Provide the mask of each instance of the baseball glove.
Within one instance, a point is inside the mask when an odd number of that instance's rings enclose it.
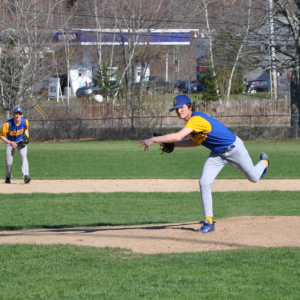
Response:
[[[21,142],[23,145],[27,145],[30,141],[29,137],[25,135],[22,137],[22,142]]]
[[[160,148],[162,151],[162,153],[169,153],[173,152],[175,146],[174,143],[160,143]],[[162,136],[162,135],[157,133],[153,133],[153,136]]]

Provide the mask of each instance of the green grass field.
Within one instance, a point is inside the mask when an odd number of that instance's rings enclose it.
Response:
[[[300,271],[300,264],[299,249],[295,248],[248,249],[225,251],[193,253],[144,255],[133,253],[119,249],[66,246],[59,245],[51,246],[16,245],[1,246],[1,253],[5,260],[1,261],[1,268],[0,299],[54,299],[107,299],[111,300],[120,299],[234,299],[299,299],[300,291],[299,283]]]
[[[63,194],[15,194],[8,197],[6,194],[0,194],[0,230],[31,228],[56,228],[82,226],[126,225],[160,223],[189,222],[204,220],[199,191],[190,193],[85,193]],[[222,218],[237,216],[260,216],[264,215],[275,216],[300,216],[300,192],[296,191],[290,192],[268,191],[266,192],[239,192],[213,193],[214,202],[215,220]],[[288,198],[289,205],[285,204]]]
[[[72,142],[30,143],[28,147],[28,156],[30,172],[33,179],[112,179],[116,178],[121,179],[144,178],[186,178],[198,179],[201,174],[202,167],[209,154],[209,150],[203,147],[189,148],[178,148],[171,154],[166,154],[160,155],[160,151],[157,144],[153,145],[148,152],[144,152],[142,148],[138,148],[138,141],[90,141],[88,142]],[[259,156],[261,152],[267,152],[271,163],[271,167],[267,179],[281,178],[285,179],[300,178],[299,166],[300,156],[300,142],[285,142],[244,142],[255,165],[259,160]],[[226,166],[219,175],[218,178],[229,179],[244,178],[243,174],[231,166]],[[20,163],[20,159],[17,152],[14,159],[13,172],[14,178],[22,178]],[[4,162],[5,164],[4,145],[5,144],[1,143],[0,153],[2,153],[1,158],[3,165],[2,174],[5,179]]]
[[[142,255],[123,249],[85,247],[62,245],[0,245],[0,299],[164,299],[300,299],[300,253],[299,248],[265,248],[193,253]],[[12,195],[0,194],[0,230],[31,228],[55,228],[81,226],[138,224],[198,221],[203,218],[199,192],[191,193],[117,193],[103,194],[99,193],[75,194],[26,194]],[[210,152],[205,148],[177,149],[170,155],[161,155],[155,144],[148,153],[138,148],[137,141],[86,142],[30,143],[28,154],[31,175],[34,179],[124,178],[200,178],[203,163]],[[214,208],[216,220],[225,217],[251,215],[292,216],[300,216],[300,192],[287,192],[269,191],[267,192],[236,192],[214,193]],[[260,152],[268,152],[271,166],[266,178],[298,179],[300,175],[299,168],[299,142],[246,142],[246,146],[254,162],[258,161]],[[217,178],[244,178],[241,174],[231,166],[226,166]],[[14,178],[21,179],[20,160],[16,152],[13,170]],[[4,179],[4,146],[1,142],[0,147]]]

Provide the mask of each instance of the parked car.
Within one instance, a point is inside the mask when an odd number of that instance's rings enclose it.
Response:
[[[170,91],[173,92],[175,94],[183,93],[187,93],[189,88],[189,86],[185,80],[181,80],[183,81],[177,82],[175,81],[172,86],[173,89]]]
[[[189,80],[179,80],[184,83],[185,87],[186,88],[182,90],[182,92],[187,93],[193,93],[197,92],[197,82],[192,82]]]
[[[97,86],[97,82],[96,81],[92,81],[85,86],[78,89],[77,89],[76,93],[76,97],[79,98],[86,97],[90,97],[90,96],[99,94],[103,96],[106,96],[106,94],[102,93],[102,88]],[[115,82],[111,82],[111,87],[116,87],[116,89],[119,85],[119,83],[114,81]]]
[[[254,94],[258,92],[269,92],[269,82],[265,80],[251,80],[246,82],[247,84],[246,89],[246,93],[250,93]]]
[[[175,81],[175,85],[181,86],[180,87],[180,92],[186,93],[190,93],[191,91],[191,84],[190,80],[177,80]]]
[[[140,85],[142,93],[149,94],[165,93],[171,85],[170,83],[165,81],[163,77],[158,75],[152,75],[150,76],[146,76],[141,82],[137,83],[136,82],[136,87],[139,87]]]
[[[91,95],[95,95],[99,93],[101,89],[102,88],[97,87],[97,82],[93,81],[84,86],[77,89],[76,92],[76,97],[79,98],[86,97],[90,97]]]
[[[152,76],[147,76],[140,82],[136,83],[136,89],[141,88],[142,93],[150,94],[167,93],[173,93],[177,94],[181,92],[181,91],[185,89],[185,86],[183,82],[176,83],[175,81],[174,83],[167,81],[165,81],[163,77],[159,75],[150,75]]]
[[[196,93],[197,91],[197,82],[192,82],[190,86],[191,90],[191,93]]]

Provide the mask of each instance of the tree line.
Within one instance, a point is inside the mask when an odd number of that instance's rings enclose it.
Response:
[[[29,102],[31,95],[39,92],[53,74],[68,73],[70,66],[81,60],[87,48],[77,43],[71,35],[66,34],[64,39],[58,41],[53,38],[57,32],[68,32],[87,28],[96,31],[97,41],[87,49],[89,57],[97,66],[99,79],[105,87],[105,76],[99,76],[114,66],[118,66],[118,80],[123,88],[120,106],[127,115],[138,115],[144,99],[140,90],[135,87],[134,69],[137,64],[141,66],[141,81],[145,75],[146,67],[150,66],[152,74],[165,74],[167,58],[169,80],[185,79],[196,80],[196,42],[200,39],[205,41],[207,54],[201,63],[214,83],[215,98],[222,98],[226,106],[232,93],[240,93],[243,86],[243,74],[260,67],[269,71],[275,98],[276,73],[291,70],[291,100],[292,114],[299,114],[300,102],[300,80],[299,55],[300,51],[299,28],[299,2],[295,0],[284,1],[276,0],[265,3],[254,0],[111,0],[6,0],[0,2],[0,31],[1,37],[0,50],[0,110],[7,118],[14,106]],[[151,45],[151,33],[156,29],[192,29],[190,45]],[[106,29],[112,29],[119,38],[118,44],[106,45],[101,42]],[[112,99],[114,104],[120,91],[114,89]],[[300,122],[296,116],[292,122]],[[136,43],[141,38],[144,43]]]

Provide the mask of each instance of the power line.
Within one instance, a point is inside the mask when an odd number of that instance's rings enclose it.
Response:
[[[152,20],[148,19],[128,18],[122,18],[129,20],[153,21],[170,23],[172,22],[190,24],[206,24],[205,22],[197,21],[191,21],[185,22],[187,21],[169,20],[156,19]],[[115,17],[102,16],[90,15],[84,15],[78,16],[70,14],[64,13],[55,12],[51,12],[51,14],[54,15],[58,15],[71,17],[78,18],[87,18],[87,17],[107,19],[114,19],[115,21]],[[57,29],[55,30],[76,31],[76,30],[80,31],[80,28],[76,29],[67,27],[51,27],[52,30]],[[46,12],[34,10],[29,10],[25,12],[29,12],[43,14],[49,14],[50,12]],[[221,24],[223,25],[228,23],[222,22],[210,22],[210,24]],[[172,35],[166,35],[168,34],[161,35],[157,34],[156,36],[159,36],[167,38],[168,37],[172,37]],[[153,37],[153,35],[151,35],[143,33],[144,34],[140,34],[140,36],[147,37]],[[192,38],[187,36],[185,37],[178,37],[179,39],[183,39]],[[228,36],[232,35],[230,33],[226,34],[225,35],[224,33],[219,36]],[[46,29],[42,26],[34,26],[37,28],[42,29]],[[277,36],[286,36],[286,34],[277,34]],[[127,33],[124,35],[134,35],[136,34]],[[94,29],[90,29],[96,31],[98,29],[96,28]],[[210,35],[215,36],[214,32]],[[250,35],[248,39],[251,39]],[[167,31],[169,29],[166,29],[166,33]],[[234,24],[232,25],[236,25],[238,24]],[[199,31],[201,30],[197,31],[201,34]],[[121,34],[120,32],[117,34]],[[245,34],[240,34],[243,35]]]
[[[81,14],[79,17],[78,15],[59,12],[51,12],[52,16],[53,15],[66,16],[69,18],[71,17],[83,19],[86,18],[98,18],[102,19],[119,20],[129,20],[133,21],[150,22],[154,22],[184,24],[202,24],[206,25],[206,21],[197,21],[177,20],[155,19],[147,19],[135,17],[124,17],[120,18],[112,16],[108,16],[87,14]],[[228,25],[228,20],[224,21],[212,21],[208,22],[211,24],[218,25]],[[45,14],[49,14],[50,12],[46,12],[35,10],[27,10],[24,12],[28,13],[29,12],[34,13]],[[242,24],[238,23],[233,23],[230,25],[236,25],[240,26]],[[241,20],[245,20],[245,18],[241,16],[240,18]]]

